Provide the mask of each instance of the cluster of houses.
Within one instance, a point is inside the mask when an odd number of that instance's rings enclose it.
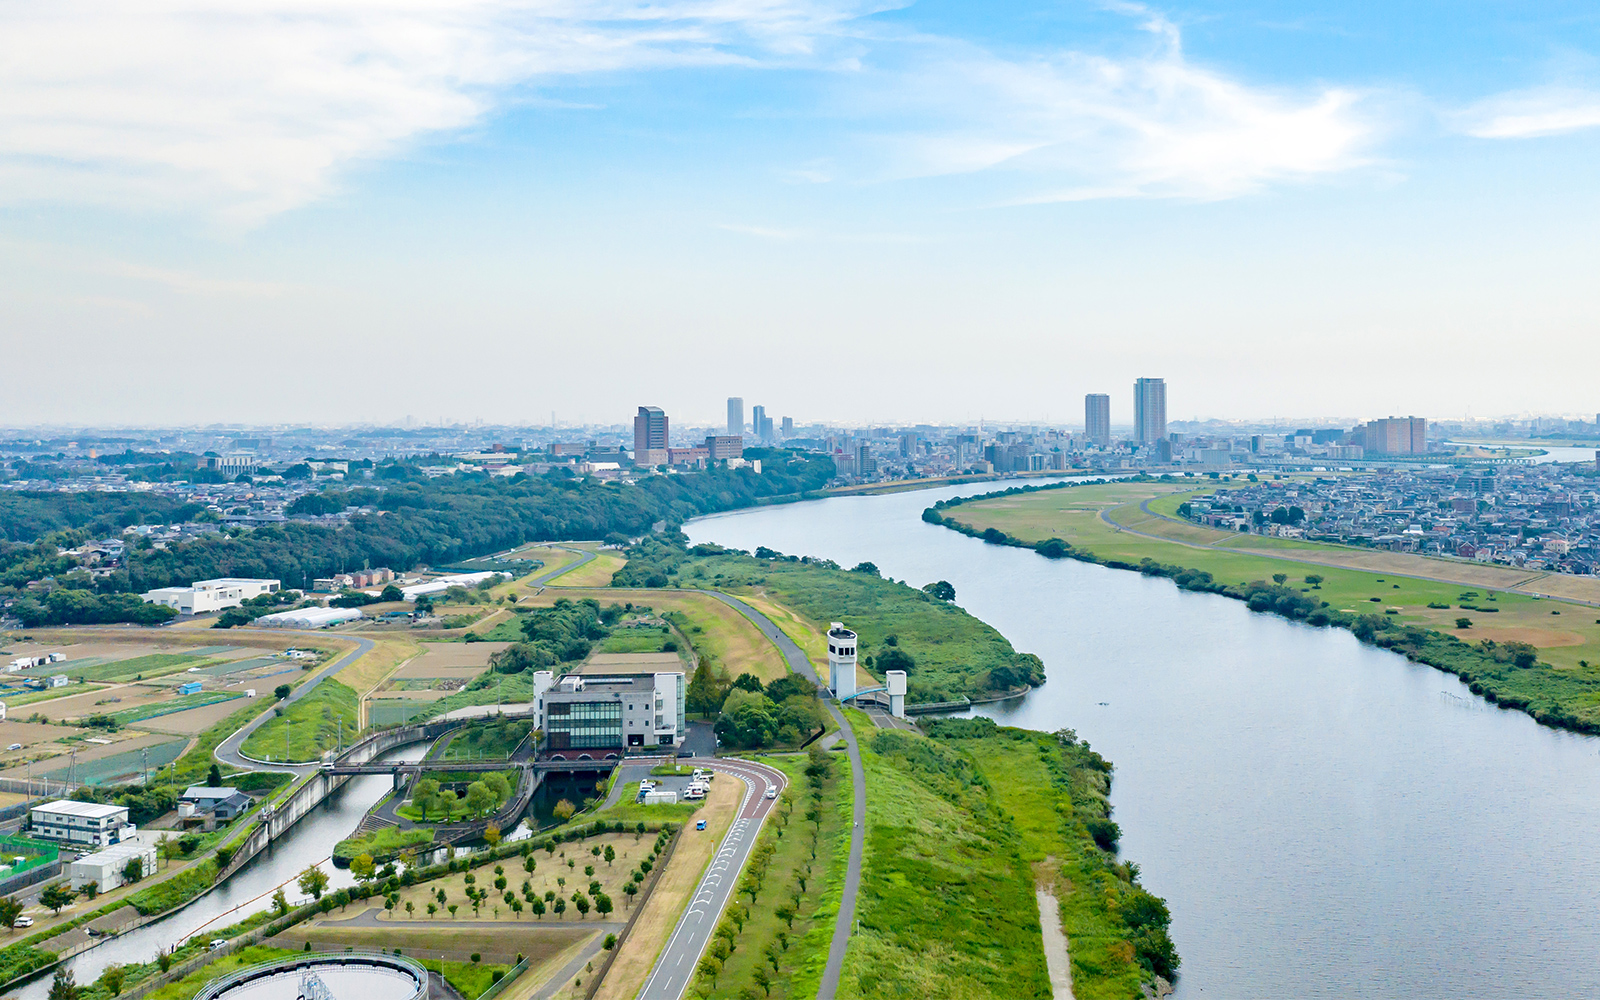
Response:
[[[1220,529],[1365,546],[1403,552],[1460,558],[1550,572],[1592,575],[1600,565],[1600,481],[1591,462],[1475,466],[1467,469],[1423,468],[1295,481],[1272,479],[1189,498],[1179,512],[1193,521]]]
[[[127,806],[63,799],[36,805],[29,810],[29,837],[54,843],[64,849],[85,852],[65,866],[71,887],[76,890],[94,881],[102,892],[121,887],[129,878],[132,860],[139,860],[139,878],[156,873],[158,857],[156,843],[149,832],[142,834],[130,820]],[[212,830],[237,818],[250,808],[253,799],[232,787],[191,786],[178,799],[177,811],[180,826]]]

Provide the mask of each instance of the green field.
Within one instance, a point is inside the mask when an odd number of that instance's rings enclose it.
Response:
[[[76,668],[70,663],[53,664],[37,672],[52,674],[65,673],[73,678],[91,682],[117,683],[157,677],[185,670],[192,666],[214,666],[217,661],[210,661],[193,653],[170,654],[156,653],[122,660]]]
[[[599,643],[596,652],[605,653],[639,653],[664,651],[664,644],[673,640],[669,629],[663,627],[618,629]]]
[[[347,746],[359,736],[357,721],[357,696],[353,689],[328,677],[302,698],[279,709],[279,713],[256,730],[243,742],[242,752],[254,758],[304,762],[318,759],[323,751],[333,749],[342,741]]]
[[[666,580],[672,585],[769,596],[823,630],[830,620],[844,621],[858,632],[861,663],[881,681],[885,667],[877,662],[885,658],[908,672],[908,702],[947,702],[963,695],[977,696],[1042,681],[1042,666],[1034,655],[1017,653],[999,632],[954,604],[939,601],[913,586],[880,578],[876,573],[848,571],[824,564],[779,558],[759,559],[702,545],[689,552],[675,544],[676,536],[654,536],[630,550],[634,558],[617,578],[618,585],[642,579]],[[689,633],[698,650],[701,639]]]
[[[348,838],[339,842],[332,851],[334,858],[347,864],[353,858],[366,854],[379,861],[387,859],[417,845],[431,843],[435,834],[431,828],[402,831],[395,827],[386,826],[361,837]]]
[[[1253,610],[1277,610],[1313,624],[1350,627],[1363,639],[1457,674],[1476,692],[1508,707],[1525,709],[1542,723],[1600,733],[1600,610],[1575,603],[1530,596],[1486,585],[1415,578],[1400,573],[1418,569],[1469,577],[1504,579],[1506,570],[1294,540],[1231,534],[1160,517],[1175,511],[1189,485],[1157,482],[1123,482],[986,498],[934,508],[927,516],[996,543],[1036,547],[1057,539],[1064,543],[1063,555],[1172,578],[1182,587],[1251,600]],[[1311,558],[1329,562],[1387,560],[1393,569],[1356,569],[1303,561]],[[1536,662],[1518,662],[1520,649],[1536,650]]]
[[[113,713],[111,717],[120,724],[124,725],[204,706],[243,697],[242,692],[225,692],[211,691],[188,695],[176,696],[164,701],[134,708],[126,709]]]

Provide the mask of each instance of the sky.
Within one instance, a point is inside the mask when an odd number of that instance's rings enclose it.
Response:
[[[128,425],[229,422],[626,422],[639,404],[660,405],[682,423],[714,423],[730,394],[804,422],[1081,421],[1084,392],[1110,392],[1115,422],[1131,420],[1134,377],[1166,377],[1171,419],[1597,413],[1590,373],[1600,367],[1600,6],[1561,2],[1126,3],[803,0],[148,0],[0,1],[0,373],[0,424]]]

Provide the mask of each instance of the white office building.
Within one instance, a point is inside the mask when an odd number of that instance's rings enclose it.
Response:
[[[141,870],[140,879],[155,874],[157,869],[157,852],[155,846],[135,840],[130,840],[78,859],[67,866],[72,890],[80,890],[90,882],[97,883],[100,892],[107,892],[125,884],[125,873],[131,860],[139,858]]]
[[[129,821],[129,809],[123,806],[68,800],[57,800],[34,807],[30,811],[31,835],[37,838],[50,840],[72,845],[82,844],[97,847],[109,847],[131,837],[136,829]]]
[[[144,601],[171,607],[185,614],[202,614],[240,606],[246,600],[279,591],[282,585],[280,580],[231,578],[196,581],[188,588],[160,588],[142,594]]]

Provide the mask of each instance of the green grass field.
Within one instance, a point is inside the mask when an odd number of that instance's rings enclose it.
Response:
[[[126,709],[113,713],[112,717],[120,724],[127,725],[141,721],[243,697],[242,692],[225,692],[211,691],[188,695],[176,696],[168,700],[134,708]]]
[[[241,749],[246,755],[259,759],[287,760],[300,762],[318,759],[323,751],[335,748],[342,739],[347,746],[358,737],[356,692],[330,677],[320,683],[304,697],[290,704],[250,735]]]

